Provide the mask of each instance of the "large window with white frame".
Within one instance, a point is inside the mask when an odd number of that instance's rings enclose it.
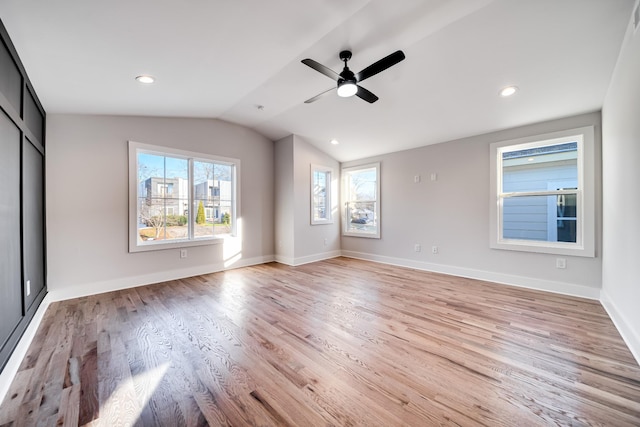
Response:
[[[374,238],[380,238],[380,163],[373,163],[364,165],[345,168],[342,168],[344,217],[343,222],[343,235]]]
[[[328,224],[333,222],[332,217],[331,206],[332,168],[316,165],[311,165],[311,225]]]
[[[219,243],[222,237],[235,235],[238,212],[236,192],[239,160],[219,157],[129,141],[129,251],[134,252]]]
[[[491,196],[493,201],[491,208],[491,248],[505,249],[580,256],[595,256],[594,161],[594,132],[592,126],[545,135],[491,144]]]

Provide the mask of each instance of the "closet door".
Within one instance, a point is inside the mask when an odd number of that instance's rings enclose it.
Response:
[[[0,349],[2,349],[23,316],[22,291],[20,284],[22,276],[21,269],[20,210],[20,157],[21,135],[20,131],[4,112],[0,111],[0,272]]]
[[[23,66],[0,18],[0,368],[1,372],[46,295],[45,223],[44,180],[46,115],[28,79]]]
[[[24,272],[23,287],[25,302],[24,310],[27,312],[45,286],[44,261],[44,220],[43,155],[26,137],[23,146],[23,168],[22,172],[23,182],[23,256]]]

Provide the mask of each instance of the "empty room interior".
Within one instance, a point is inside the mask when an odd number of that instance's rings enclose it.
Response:
[[[0,425],[125,425],[546,426],[640,426],[640,0],[352,0],[294,1],[149,0],[101,2],[2,0],[0,10]]]

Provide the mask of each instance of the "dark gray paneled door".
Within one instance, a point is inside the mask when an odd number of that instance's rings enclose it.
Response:
[[[22,318],[22,299],[20,283],[22,278],[21,271],[20,207],[20,159],[21,133],[12,121],[0,110],[0,242],[2,242],[0,249],[0,348],[2,348]]]

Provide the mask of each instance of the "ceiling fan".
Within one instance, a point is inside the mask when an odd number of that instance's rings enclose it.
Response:
[[[352,55],[351,51],[345,50],[340,52],[339,57],[344,63],[344,68],[340,74],[337,73],[325,66],[311,59],[305,59],[300,62],[323,74],[337,82],[337,94],[342,97],[349,97],[355,95],[369,103],[373,103],[379,99],[376,95],[357,84],[377,74],[405,59],[404,53],[399,50],[385,57],[365,68],[358,73],[353,73],[348,67],[347,62],[351,59]],[[305,101],[305,103],[311,103],[335,89],[333,87]]]

